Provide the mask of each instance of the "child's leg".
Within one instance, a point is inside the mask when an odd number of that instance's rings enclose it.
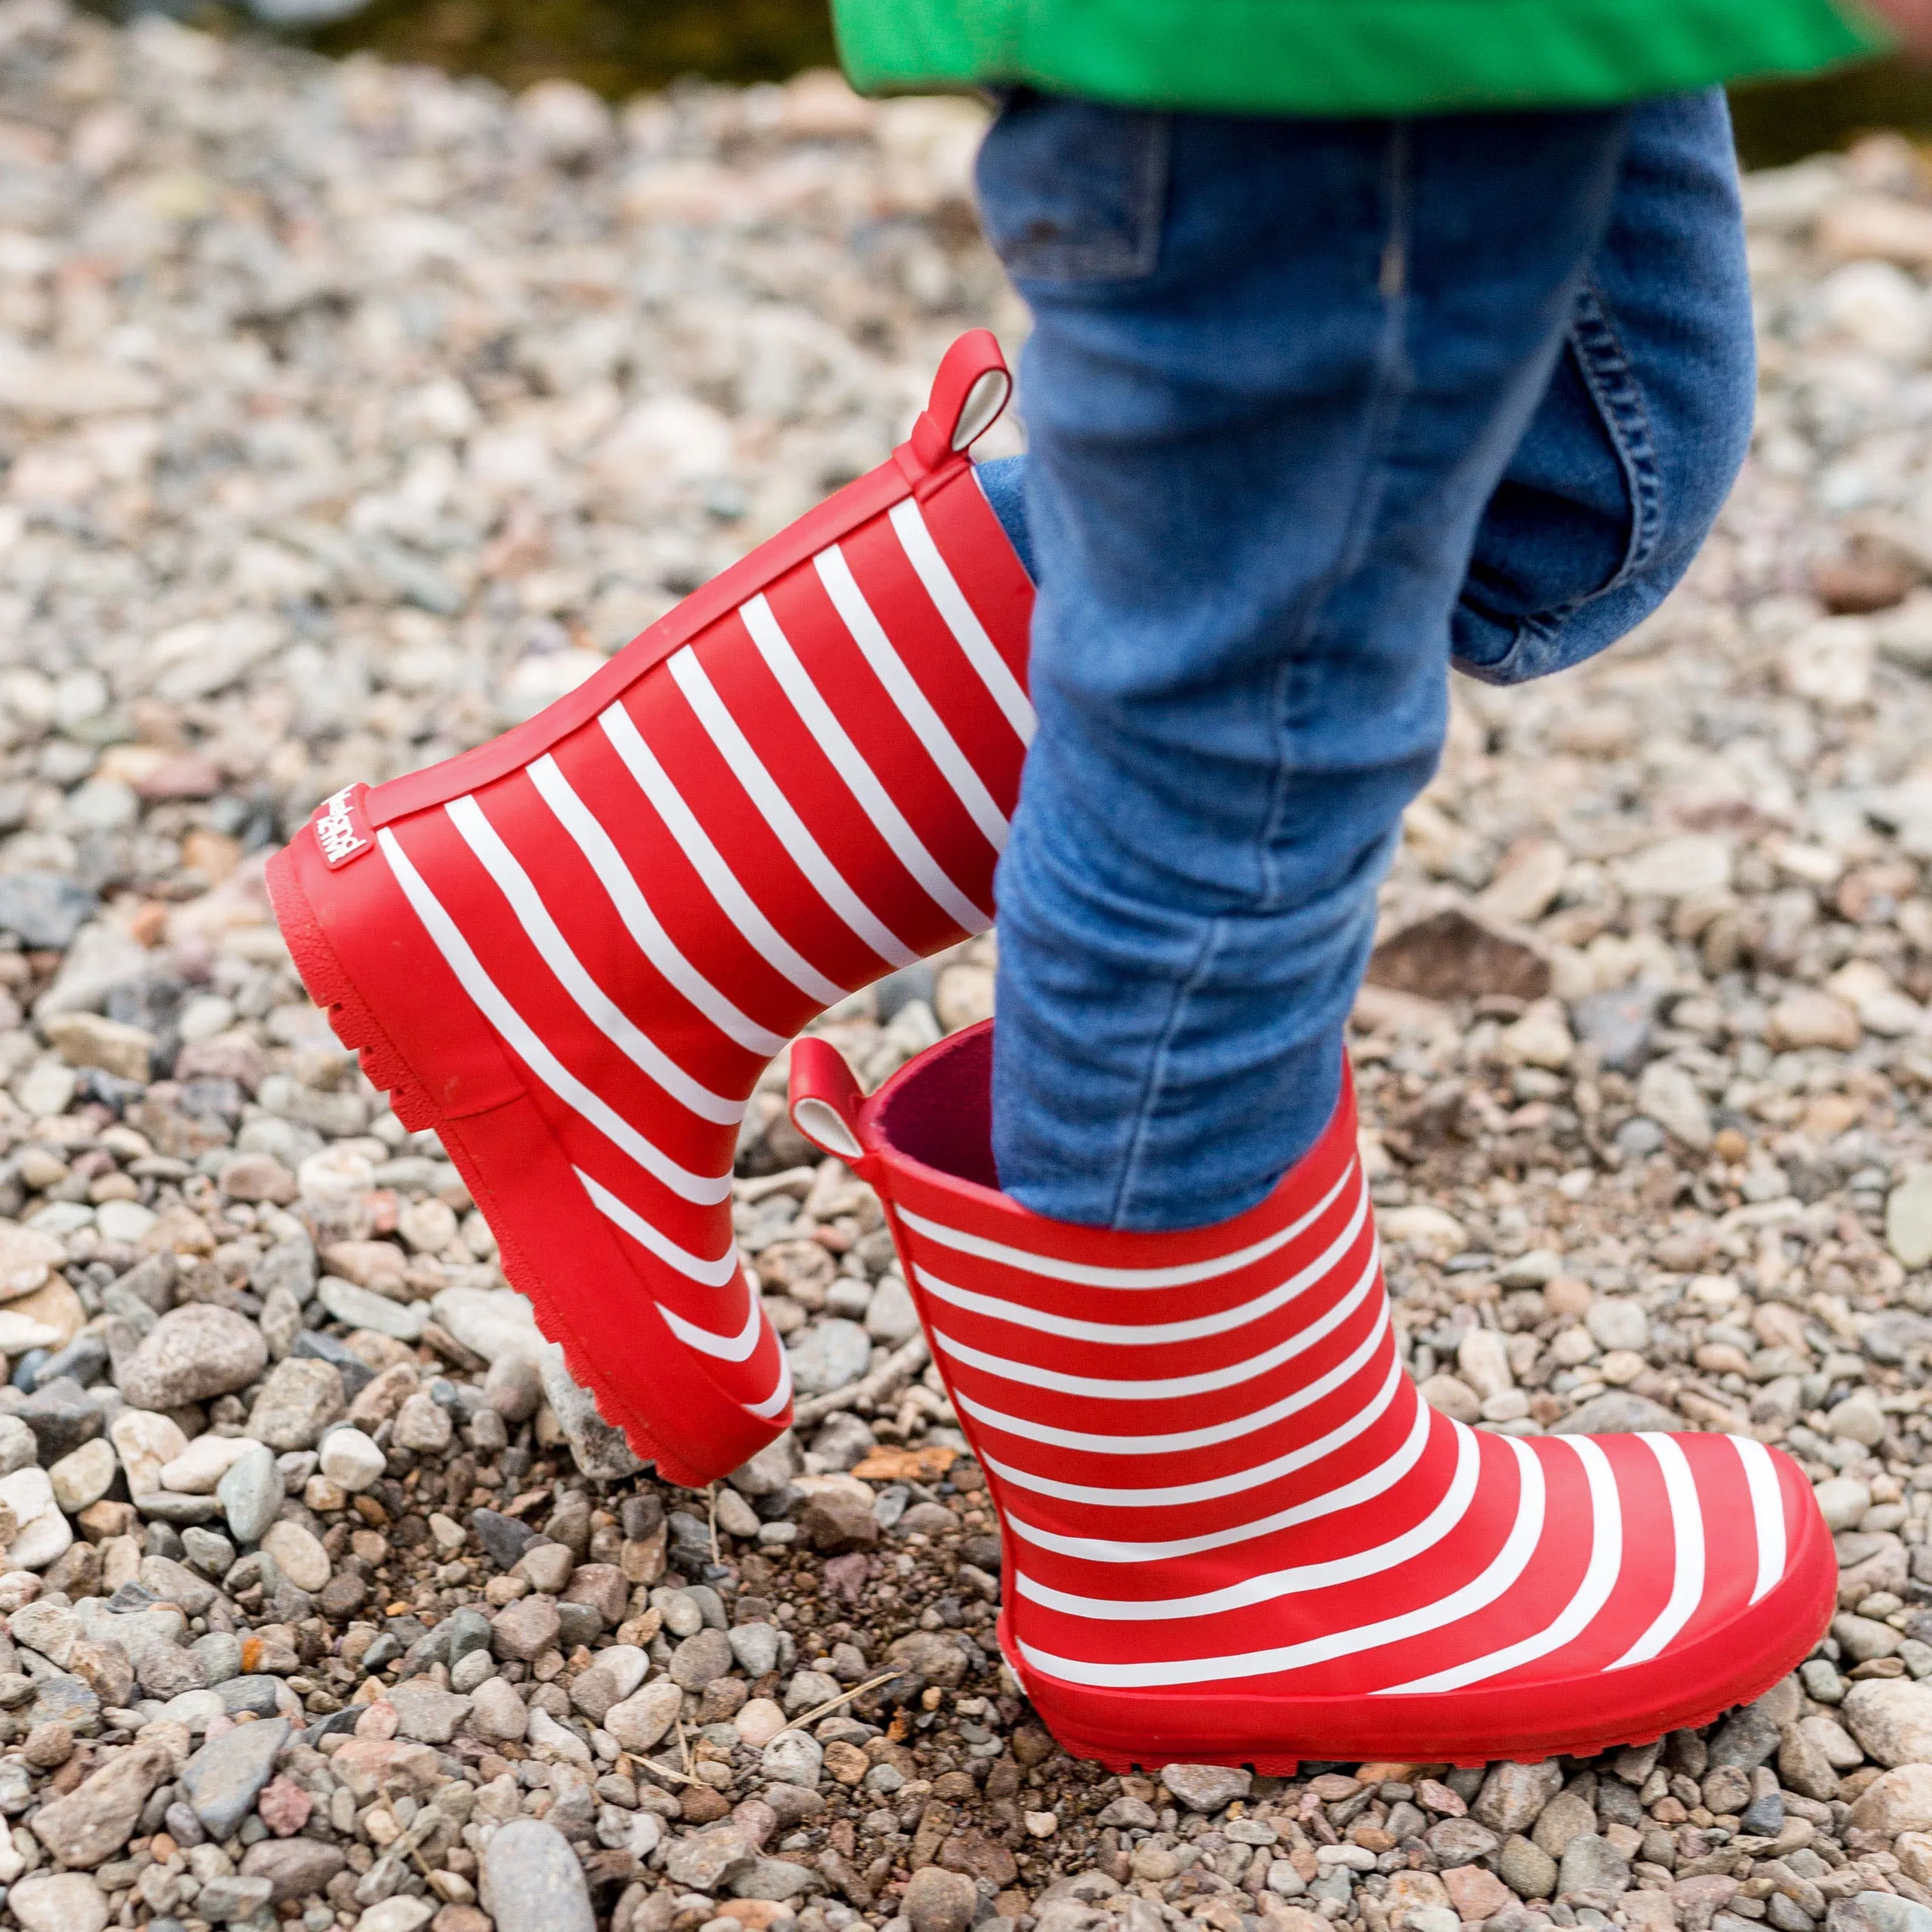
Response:
[[[987,502],[994,512],[1028,574],[1037,580],[1037,567],[1026,526],[1024,491],[1026,463],[1023,455],[995,458],[977,464],[973,472]]]
[[[1629,117],[1612,113],[1458,117],[1403,124],[1319,124],[1146,115],[1023,97],[988,137],[980,176],[987,224],[1036,315],[1023,385],[1031,442],[1025,506],[1040,580],[1031,680],[1041,721],[998,883],[1001,947],[995,1140],[1004,1183],[1028,1206],[1066,1220],[1147,1229],[1219,1221],[1254,1203],[1319,1131],[1336,1097],[1342,1029],[1372,935],[1375,893],[1404,806],[1431,774],[1444,726],[1449,626],[1479,518],[1547,386],[1582,278],[1608,225]]]
[[[1755,391],[1750,292],[1729,118],[1722,92],[1644,103],[1633,112],[1610,226],[1589,270],[1567,346],[1546,395],[1483,515],[1451,635],[1458,667],[1492,682],[1515,682],[1578,662],[1614,641],[1653,611],[1680,578],[1707,535],[1748,449]]]
[[[1641,103],[1632,113],[1609,229],[1580,291],[1567,340],[1545,393],[1478,523],[1467,577],[1451,626],[1455,666],[1489,682],[1513,683],[1581,661],[1626,634],[1661,603],[1702,546],[1749,448],[1755,395],[1755,338],[1734,150],[1725,95],[1715,90]],[[981,487],[1029,572],[1035,569],[1026,524],[1024,457],[1006,457],[979,466]]]

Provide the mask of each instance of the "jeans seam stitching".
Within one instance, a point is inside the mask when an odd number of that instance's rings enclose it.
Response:
[[[1587,277],[1579,291],[1577,315],[1568,334],[1579,369],[1625,477],[1632,502],[1632,535],[1623,561],[1606,583],[1550,611],[1527,614],[1516,620],[1509,648],[1494,663],[1470,668],[1475,675],[1498,671],[1518,655],[1527,642],[1555,643],[1575,614],[1632,582],[1655,555],[1663,529],[1661,478],[1657,467],[1655,441],[1635,371],[1600,291]]]
[[[1263,906],[1272,907],[1278,891],[1272,851],[1287,807],[1293,756],[1287,715],[1290,687],[1301,667],[1303,652],[1330,595],[1369,553],[1368,518],[1364,512],[1386,457],[1389,429],[1410,388],[1405,354],[1407,306],[1406,275],[1395,289],[1378,285],[1384,311],[1383,337],[1366,412],[1369,427],[1346,519],[1348,540],[1309,599],[1294,635],[1286,644],[1275,694],[1277,757],[1274,789],[1260,829],[1260,854]],[[1385,278],[1389,246],[1398,243],[1405,256],[1410,232],[1412,143],[1407,121],[1392,123],[1387,163],[1389,203],[1389,232],[1383,253]]]
[[[1565,606],[1565,615],[1625,585],[1646,565],[1656,550],[1663,527],[1661,478],[1657,465],[1655,440],[1632,366],[1603,298],[1593,282],[1586,280],[1578,296],[1578,315],[1570,333],[1580,371],[1623,472],[1632,497],[1632,531],[1623,561],[1607,582]]]
[[[1217,951],[1224,921],[1218,917],[1207,922],[1197,958],[1184,980],[1177,986],[1158,1044],[1149,1057],[1147,1075],[1134,1118],[1125,1157],[1107,1225],[1119,1229],[1139,1176],[1149,1128],[1162,1088],[1169,1052],[1189,999],[1202,981]]]

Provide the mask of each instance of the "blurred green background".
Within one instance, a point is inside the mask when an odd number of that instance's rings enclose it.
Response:
[[[614,100],[691,74],[738,82],[780,79],[805,67],[830,65],[835,59],[826,0],[373,0],[330,25],[285,27],[279,36],[334,54],[367,48],[395,60],[426,62],[458,72],[484,74],[515,88],[550,75],[569,75]],[[1740,152],[1749,166],[1776,165],[1878,128],[1897,128],[1932,141],[1932,68],[1894,60],[1804,82],[1756,85],[1733,91]],[[162,0],[168,12],[220,31],[261,31],[253,13],[285,20],[308,8],[354,7],[355,0]],[[95,0],[102,11],[123,16],[155,0]]]

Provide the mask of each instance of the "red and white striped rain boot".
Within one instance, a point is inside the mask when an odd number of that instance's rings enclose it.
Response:
[[[373,789],[358,784],[331,798],[269,869],[275,913],[306,987],[408,1128],[435,1128],[499,1241],[502,1263],[605,1417],[675,1481],[700,1484],[738,1466],[787,1425],[791,1408],[786,1359],[737,1257],[729,1209],[735,1134],[758,1075],[799,1028],[850,991],[991,924],[992,878],[1032,720],[1023,684],[1032,585],[973,475],[967,449],[1004,408],[1011,380],[992,335],[964,336],[942,361],[928,410],[894,457],[711,582],[538,717],[476,750]]]
[[[1286,1775],[1301,1761],[1540,1759],[1651,1739],[1759,1695],[1806,1655],[1830,1616],[1838,1573],[1831,1537],[1797,1466],[1755,1440],[1711,1434],[1511,1438],[1464,1427],[1425,1406],[1398,1360],[1348,1091],[1321,1140],[1261,1204],[1220,1226],[1168,1235],[1100,1231],[1038,1217],[997,1190],[989,1148],[990,1026],[954,1035],[911,1063],[866,1101],[826,1041],[800,1041],[791,1059],[792,1118],[811,1139],[848,1161],[880,1192],[940,1370],[998,1505],[1005,1543],[1002,1650],[1044,1721],[1067,1749],[1119,1770],[1174,1761],[1235,1764]]]

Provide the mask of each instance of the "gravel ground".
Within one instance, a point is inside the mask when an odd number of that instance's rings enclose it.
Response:
[[[613,115],[568,86],[506,97],[423,72],[228,49],[154,20],[122,33],[39,0],[0,0],[0,1886],[26,1932],[358,1924],[365,1932],[1131,1932],[1630,1927],[1635,1932],[1932,1932],[1932,1474],[1921,1470],[1932,1389],[1932,183],[1890,140],[1749,183],[1766,383],[1757,457],[1691,583],[1604,663],[1524,692],[1463,687],[1444,774],[1412,814],[1355,1044],[1400,1334],[1436,1405],[1500,1430],[1719,1427],[1782,1443],[1805,1464],[1841,1541],[1842,1615],[1798,1675],[1712,1730],[1586,1763],[1309,1767],[1292,1783],[1183,1766],[1118,1779],[1059,1755],[992,1654],[999,1543],[866,1189],[791,1134],[772,1079],[747,1122],[737,1217],[798,1374],[799,1429],[707,1496],[641,1473],[537,1337],[451,1166],[389,1114],[304,1001],[266,909],[262,859],[332,789],[435,761],[539,708],[691,586],[887,451],[960,326],[1020,319],[974,234],[965,185],[977,113],[958,103],[863,106],[822,76],[774,90],[683,89]],[[873,1081],[990,1003],[990,940],[854,1000],[825,1023]]]

